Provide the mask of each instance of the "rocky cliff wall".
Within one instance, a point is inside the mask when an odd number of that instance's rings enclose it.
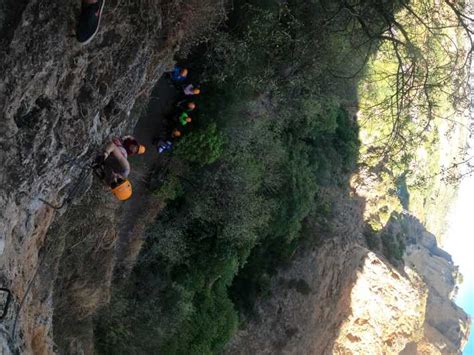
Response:
[[[81,1],[62,2],[47,2],[39,0],[7,1],[0,3],[0,167],[0,264],[3,286],[12,289],[14,296],[13,308],[16,310],[38,265],[40,251],[50,224],[68,208],[56,211],[41,202],[41,198],[59,205],[67,196],[81,171],[79,166],[89,160],[108,137],[130,131],[136,122],[129,113],[137,98],[148,93],[165,69],[170,67],[172,58],[184,33],[172,33],[164,27],[162,19],[162,1],[150,2],[135,2],[107,1],[100,32],[90,46],[80,46],[73,37]],[[52,351],[52,341],[48,339],[51,326],[51,289],[36,288],[35,283],[19,316],[18,341],[23,343],[22,353],[47,353]],[[11,337],[14,314],[13,310],[5,323]],[[33,300],[38,302],[34,318],[31,314]],[[84,181],[82,192],[86,191],[92,182]],[[34,344],[40,344],[40,348],[33,350]]]
[[[428,298],[424,328],[424,336],[418,343],[411,346],[411,351],[406,354],[460,354],[468,339],[470,328],[470,320],[467,314],[452,301],[454,294],[455,296],[457,268],[454,264],[450,255],[438,247],[435,236],[427,232],[417,219],[407,215],[406,222],[407,232],[410,238],[410,243],[407,247],[405,255],[405,264],[417,272],[422,278],[428,288]]]
[[[258,306],[258,317],[261,321],[254,321],[234,339],[227,352],[231,354],[312,354],[318,355],[329,354],[396,354],[404,349],[408,343],[421,339],[423,335],[424,312],[426,305],[426,290],[416,275],[411,279],[405,277],[365,248],[354,245],[348,245],[342,248],[339,243],[329,243],[318,252],[297,261],[290,271],[281,273],[272,288],[273,297]],[[290,280],[298,280],[307,284],[311,291],[305,294],[296,288],[287,288]]]
[[[368,250],[363,242],[363,202],[338,202],[333,234],[322,246],[311,251],[302,251],[288,270],[281,270],[271,286],[271,298],[257,302],[256,319],[250,320],[246,328],[239,332],[227,349],[228,354],[383,354],[457,354],[462,350],[470,327],[468,316],[452,302],[451,297],[455,284],[453,277],[454,266],[449,255],[437,247],[432,235],[428,234],[419,222],[407,215],[404,230],[410,243],[407,249],[405,265],[392,266],[381,253]],[[397,228],[391,226],[391,231],[397,232]]]

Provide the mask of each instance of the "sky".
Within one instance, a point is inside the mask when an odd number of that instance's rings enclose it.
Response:
[[[455,300],[458,305],[466,311],[469,315],[474,316],[474,216],[474,210],[473,206],[474,200],[474,176],[468,176],[461,183],[457,198],[450,212],[448,229],[446,241],[444,247],[453,257],[454,263],[460,267],[460,270],[464,277],[464,281],[460,286],[459,293]],[[473,331],[463,353],[465,355],[474,355],[474,331]]]
[[[465,177],[461,182],[457,198],[452,208],[448,217],[448,230],[444,247],[453,257],[454,263],[460,267],[460,271],[463,275],[464,281],[460,286],[458,294],[455,300],[456,304],[472,317],[474,316],[474,205],[474,175]],[[474,156],[474,138],[473,134],[474,112],[474,62],[471,62],[469,85],[471,89],[471,103],[470,108],[471,128],[470,126],[471,134],[469,141],[470,148],[468,152],[468,156]],[[468,342],[465,347],[463,353],[465,355],[474,355],[474,329],[472,329]],[[470,0],[470,6],[474,6],[474,0]]]

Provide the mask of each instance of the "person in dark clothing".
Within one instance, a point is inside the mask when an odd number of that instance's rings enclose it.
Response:
[[[197,107],[195,103],[193,101],[183,100],[176,105],[178,111],[181,112],[185,112],[189,114],[190,112],[194,111]]]

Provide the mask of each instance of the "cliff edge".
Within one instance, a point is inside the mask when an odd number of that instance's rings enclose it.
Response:
[[[364,205],[360,198],[355,198],[349,203],[341,203],[338,208],[333,235],[325,240],[322,246],[309,251],[302,251],[290,268],[279,272],[271,287],[271,297],[256,303],[256,318],[249,320],[247,327],[239,332],[227,349],[227,354],[292,354],[296,353],[313,354],[456,354],[461,352],[469,333],[470,319],[452,300],[455,283],[454,277],[456,270],[449,255],[437,247],[435,240],[414,217],[403,215],[398,221],[409,228],[403,227],[408,241],[404,265],[392,265],[382,253],[369,250],[365,245],[362,223],[353,223],[361,217]],[[347,229],[347,222],[352,223],[353,228]],[[392,232],[398,229],[391,227]]]

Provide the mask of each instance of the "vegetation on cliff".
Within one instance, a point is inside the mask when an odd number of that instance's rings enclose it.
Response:
[[[401,209],[402,194],[396,186],[404,185],[406,194],[429,190],[430,175],[439,172],[439,161],[426,159],[415,167],[420,148],[436,153],[440,123],[457,110],[457,79],[464,74],[463,53],[447,48],[452,29],[450,21],[458,21],[450,5],[442,3],[442,10],[433,12],[427,1],[409,3],[394,1],[262,1],[236,0],[228,25],[219,29],[206,45],[199,47],[190,59],[204,86],[205,95],[200,103],[199,118],[191,133],[180,142],[172,158],[166,184],[156,187],[154,193],[167,200],[167,206],[147,232],[147,239],[130,279],[117,284],[110,303],[97,318],[95,331],[98,349],[103,353],[151,353],[157,350],[167,354],[207,354],[221,351],[247,314],[251,314],[254,299],[265,296],[270,278],[282,263],[289,261],[302,240],[301,230],[309,216],[330,228],[331,202],[322,200],[320,191],[328,186],[348,187],[350,175],[358,163],[364,173],[377,177],[372,207],[367,213],[373,228],[383,227],[394,211]],[[404,245],[402,238],[393,239],[385,235],[380,238],[389,257],[400,260]],[[360,107],[361,137],[365,145],[360,146],[356,112]],[[445,61],[456,62],[448,67]]]
[[[361,138],[363,142],[360,161],[363,166],[376,174],[379,183],[366,213],[370,215],[375,229],[383,228],[393,211],[399,211],[403,208],[411,211],[424,222],[431,231],[441,238],[448,206],[454,195],[458,172],[456,163],[463,160],[468,132],[466,111],[468,103],[467,80],[469,42],[464,22],[459,22],[458,15],[447,1],[436,4],[421,0],[402,2],[393,19],[393,25],[380,43],[376,54],[368,60],[365,78],[359,82]],[[437,196],[436,203],[429,196]]]

